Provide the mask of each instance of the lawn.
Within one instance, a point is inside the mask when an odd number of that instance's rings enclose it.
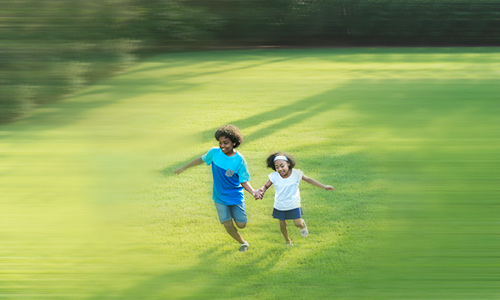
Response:
[[[353,49],[259,49],[173,53],[151,57],[109,79],[97,83],[57,103],[38,108],[30,117],[0,127],[0,239],[0,299],[379,299],[496,299],[500,298],[499,217],[500,141],[499,102],[500,56],[498,48],[361,48]],[[222,124],[235,124],[240,128],[245,140],[238,150],[246,157],[254,189],[264,185],[271,170],[266,168],[265,158],[275,150],[291,152],[304,174],[336,188],[332,193],[301,182],[302,203],[311,236],[304,239],[296,228],[289,227],[294,248],[286,247],[276,220],[272,219],[273,187],[260,202],[246,194],[249,225],[241,233],[251,243],[250,250],[242,254],[220,224],[211,199],[211,169],[203,164],[176,176],[173,171],[217,145],[212,133]]]

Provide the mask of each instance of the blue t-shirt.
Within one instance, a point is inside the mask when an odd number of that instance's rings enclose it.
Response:
[[[232,156],[226,156],[219,147],[214,147],[202,156],[202,160],[208,165],[212,165],[213,182],[213,201],[227,205],[234,205],[242,203],[244,200],[243,186],[240,184],[249,181],[250,177],[247,168],[246,162],[243,156],[238,151]]]

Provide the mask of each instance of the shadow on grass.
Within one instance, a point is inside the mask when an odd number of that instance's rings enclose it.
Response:
[[[287,105],[278,107],[270,111],[239,120],[231,121],[227,123],[238,126],[242,130],[270,121],[276,120],[278,116],[285,116],[278,121],[249,135],[244,136],[244,143],[248,143],[260,139],[267,137],[289,127],[315,117],[319,114],[335,109],[341,101],[335,101],[336,89],[333,89],[326,92],[310,97],[301,100]],[[171,176],[176,169],[190,162],[200,156],[195,156],[188,159],[165,168],[158,172],[163,176]],[[205,130],[201,134],[202,138],[202,142],[207,142],[214,139],[214,134],[218,127]]]
[[[362,119],[358,120],[360,124],[365,124],[367,129],[375,126],[398,131],[409,130],[407,135],[402,134],[400,138],[409,137],[426,138],[419,133],[423,128],[431,126],[438,120],[457,112],[470,110],[471,112],[481,110],[481,114],[494,115],[500,112],[496,100],[497,89],[494,81],[471,82],[467,80],[438,81],[434,80],[420,80],[408,81],[392,80],[393,84],[386,82],[381,89],[379,81],[362,79],[352,81],[342,86],[247,118],[236,120],[228,120],[227,124],[233,124],[239,127],[242,131],[263,123],[272,122],[271,124],[248,135],[244,136],[244,143],[249,143],[275,134],[291,126],[305,122],[329,111],[333,111],[341,106],[346,106],[360,114]],[[188,163],[199,156],[194,156],[183,161],[166,167],[159,171],[161,175],[167,177],[171,176],[176,169]],[[201,132],[202,142],[207,142],[214,139],[213,135],[220,124]],[[483,91],[479,98],[477,91]],[[437,129],[443,126],[438,125]]]
[[[116,294],[104,293],[88,298],[93,300],[104,299],[112,300],[119,299],[215,299],[227,296],[238,296],[241,292],[240,285],[244,285],[254,277],[267,272],[273,268],[279,261],[283,253],[290,250],[284,247],[269,249],[255,257],[250,259],[245,258],[250,253],[238,253],[236,249],[232,250],[220,251],[218,246],[214,246],[204,251],[198,258],[204,263],[197,266],[197,267],[174,271],[170,271],[152,276],[141,282]],[[227,266],[229,258],[234,255],[241,255],[238,266]],[[233,282],[226,282],[229,277]],[[244,261],[245,263],[239,264]]]
[[[154,72],[160,70],[183,67],[187,65],[194,65],[202,63],[204,68],[212,68],[219,71],[186,73],[187,78],[216,74],[233,71],[242,70],[278,62],[289,60],[293,58],[286,54],[282,55],[276,52],[268,52],[261,50],[231,51],[209,51],[177,53],[172,53],[165,55],[159,55],[145,60],[145,63],[154,64],[154,66],[143,67],[130,70],[127,74]],[[250,64],[237,67],[231,67],[232,64],[241,64],[247,62]],[[263,62],[255,63],[250,63],[257,60]],[[207,67],[206,63],[210,63]]]

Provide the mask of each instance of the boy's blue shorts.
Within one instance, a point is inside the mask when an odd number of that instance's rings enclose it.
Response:
[[[247,223],[247,217],[245,207],[245,203],[243,202],[239,204],[230,206],[220,203],[214,202],[215,206],[217,210],[220,222],[223,223],[232,219],[234,219],[235,222],[240,223]]]

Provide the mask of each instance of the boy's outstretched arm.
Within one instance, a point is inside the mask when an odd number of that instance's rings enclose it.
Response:
[[[248,181],[246,182],[241,183],[242,187],[247,191],[253,195],[256,200],[259,199],[263,198],[261,197],[263,196],[261,191],[259,190],[254,190],[253,188]]]
[[[178,175],[187,169],[191,167],[199,165],[204,163],[204,162],[200,156],[199,158],[195,159],[191,162],[184,166],[174,171],[174,173]]]
[[[308,177],[304,175],[302,176],[302,180],[303,180],[308,183],[326,190],[333,191],[334,189],[333,187],[329,185],[325,185],[319,182],[312,178]]]

